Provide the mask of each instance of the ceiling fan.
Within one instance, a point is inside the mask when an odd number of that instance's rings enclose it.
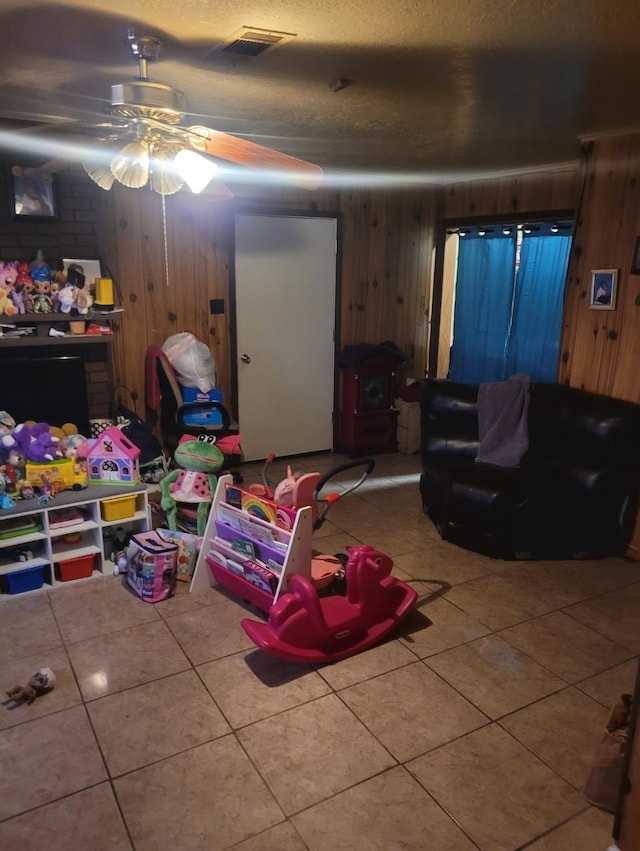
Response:
[[[172,195],[186,184],[195,194],[201,191],[212,181],[217,169],[216,159],[252,169],[278,172],[283,178],[304,188],[316,189],[323,173],[321,167],[275,150],[205,126],[183,126],[187,102],[183,93],[166,84],[151,82],[148,77],[148,64],[158,58],[162,43],[158,38],[147,36],[137,37],[131,28],[127,36],[133,55],[139,60],[139,77],[129,82],[111,86],[111,104],[106,108],[112,120],[94,125],[91,129],[99,135],[95,149],[89,149],[83,160],[85,171],[98,185],[107,190],[117,181],[130,188],[140,188],[148,184],[150,188],[162,195]],[[57,159],[44,164],[36,170],[42,174],[53,173],[69,161]],[[217,183],[217,195],[231,197],[229,190]]]

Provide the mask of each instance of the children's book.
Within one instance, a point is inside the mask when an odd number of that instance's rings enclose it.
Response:
[[[226,484],[226,502],[230,505],[273,525],[288,531],[292,529],[295,522],[296,513],[293,509],[283,506],[272,500],[265,497],[260,497],[234,485]]]

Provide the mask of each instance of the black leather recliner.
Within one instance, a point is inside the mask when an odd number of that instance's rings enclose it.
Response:
[[[640,405],[557,384],[532,384],[528,414],[529,448],[517,468],[503,468],[475,461],[479,445],[477,400],[478,386],[428,378],[420,382],[422,473],[420,483],[423,507],[445,539],[471,550],[506,559],[528,558],[541,559],[591,558],[622,554],[635,516],[640,478]]]

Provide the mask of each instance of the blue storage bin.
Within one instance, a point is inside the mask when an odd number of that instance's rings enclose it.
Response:
[[[44,566],[41,565],[10,572],[0,577],[0,589],[3,593],[16,594],[38,589],[42,587],[44,580]]]
[[[222,424],[222,416],[219,411],[210,409],[203,408],[201,412],[186,414],[183,417],[184,424],[188,426],[213,426]],[[214,388],[205,393],[201,392],[197,387],[182,386],[183,404],[198,402],[222,402],[222,392]]]

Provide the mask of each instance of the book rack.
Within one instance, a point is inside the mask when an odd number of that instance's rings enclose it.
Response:
[[[308,505],[293,512],[233,484],[233,476],[226,475],[219,478],[190,586],[190,591],[199,591],[218,584],[266,613],[287,587],[288,578],[295,573],[311,578],[312,528],[312,510]]]

